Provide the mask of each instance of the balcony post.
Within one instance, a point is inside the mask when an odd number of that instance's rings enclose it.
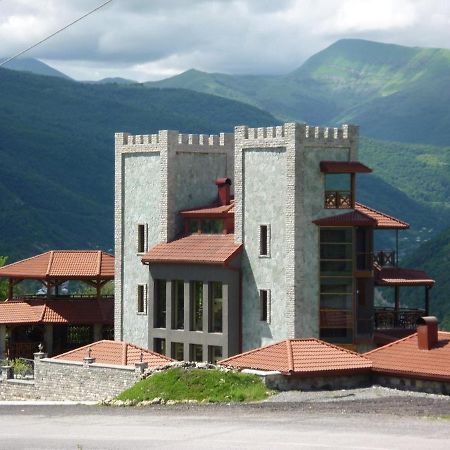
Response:
[[[425,315],[428,316],[429,314],[430,292],[430,288],[431,287],[427,286],[425,288]]]
[[[399,320],[400,300],[400,288],[399,286],[395,286],[395,298],[394,317],[394,326],[397,327],[399,326]]]

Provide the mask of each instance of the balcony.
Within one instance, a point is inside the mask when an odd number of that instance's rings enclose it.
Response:
[[[325,196],[324,209],[352,209],[352,195],[351,191],[325,191]]]
[[[417,319],[427,314],[426,311],[421,309],[400,309],[396,310],[395,308],[383,307],[385,308],[375,308],[374,313],[374,326],[376,330],[390,330],[394,329],[415,330]]]
[[[379,268],[386,267],[396,267],[396,252],[392,250],[385,250],[372,253],[356,253],[356,271],[371,271],[374,269],[374,265]]]

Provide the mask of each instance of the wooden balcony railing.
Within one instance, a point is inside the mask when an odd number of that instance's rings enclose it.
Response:
[[[379,330],[384,329],[393,329],[397,328],[404,329],[410,329],[412,330],[416,328],[417,319],[425,315],[425,310],[415,309],[402,309],[396,310],[393,308],[375,308],[374,319],[375,329]]]
[[[374,252],[373,259],[374,263],[378,264],[381,267],[396,267],[395,251],[391,250],[385,251],[384,249],[383,251],[379,251],[375,253]]]
[[[327,209],[352,209],[352,198],[351,191],[325,191],[325,198],[324,207]]]

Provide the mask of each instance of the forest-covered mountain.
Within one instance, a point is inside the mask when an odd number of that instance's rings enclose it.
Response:
[[[113,245],[113,189],[114,167],[114,132],[125,131],[137,134],[153,133],[161,129],[177,129],[183,132],[213,133],[233,130],[235,123],[247,123],[258,126],[276,122],[273,116],[254,107],[226,99],[184,90],[162,89],[146,89],[139,85],[122,86],[115,84],[83,84],[54,77],[33,75],[29,73],[0,69],[0,255],[8,255],[10,261],[54,248],[99,248],[111,250]]]
[[[277,76],[239,76],[190,70],[181,74],[161,81],[145,83],[150,87],[172,87],[189,89],[227,97],[255,105],[269,111],[281,120],[296,120],[314,124],[331,126],[342,123],[355,123],[361,126],[363,135],[383,140],[446,145],[450,144],[450,88],[450,50],[444,49],[414,48],[355,39],[343,39],[314,55],[297,69],[289,74]]]

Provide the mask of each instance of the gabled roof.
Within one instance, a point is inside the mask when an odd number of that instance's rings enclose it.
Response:
[[[210,218],[233,216],[234,214],[234,200],[232,200],[230,204],[226,205],[213,205],[204,207],[180,211],[180,215],[185,218],[205,218],[212,217]]]
[[[41,323],[78,324],[113,324],[114,316],[114,301],[111,299],[49,299],[35,299],[31,300],[16,300],[0,302],[0,324],[18,324]]]
[[[429,350],[420,350],[418,346],[417,333],[364,354],[369,359],[373,362],[373,371],[388,374],[402,375],[408,377],[416,377],[425,379],[436,380],[450,381],[450,332],[438,332],[438,342]]]
[[[357,161],[320,161],[320,168],[321,172],[328,173],[369,173],[373,170],[361,163]]]
[[[318,339],[294,339],[286,340],[255,349],[220,361],[219,364],[236,367],[269,371],[278,371],[285,374],[301,375],[306,376],[321,374],[338,374],[342,372],[362,372],[369,371],[372,364],[367,358],[351,351],[325,342]]]
[[[314,220],[313,223],[320,226],[363,226],[372,227],[378,229],[405,229],[409,228],[409,224],[393,217],[369,207],[356,202],[354,210],[341,214]]]
[[[436,281],[429,277],[425,271],[395,267],[384,267],[382,268],[378,268],[375,272],[375,284],[379,285],[392,286],[433,286]]]
[[[134,366],[135,362],[140,362],[142,352],[142,361],[147,362],[150,368],[154,368],[165,365],[173,361],[171,358],[122,341],[118,341],[102,340],[53,357],[52,359],[64,361],[65,360],[83,362],[84,358],[87,357],[90,349],[90,356],[95,359],[95,363],[99,363],[117,365]]]
[[[49,279],[88,279],[99,278],[103,280],[110,280],[114,279],[114,256],[105,252],[92,250],[54,250],[38,255],[4,266],[0,268],[0,277],[36,279],[42,280]]]
[[[183,263],[206,264],[225,265],[237,255],[242,249],[242,244],[235,244],[233,234],[194,234],[169,243],[158,244],[143,256],[142,262],[150,264],[163,263]]]

